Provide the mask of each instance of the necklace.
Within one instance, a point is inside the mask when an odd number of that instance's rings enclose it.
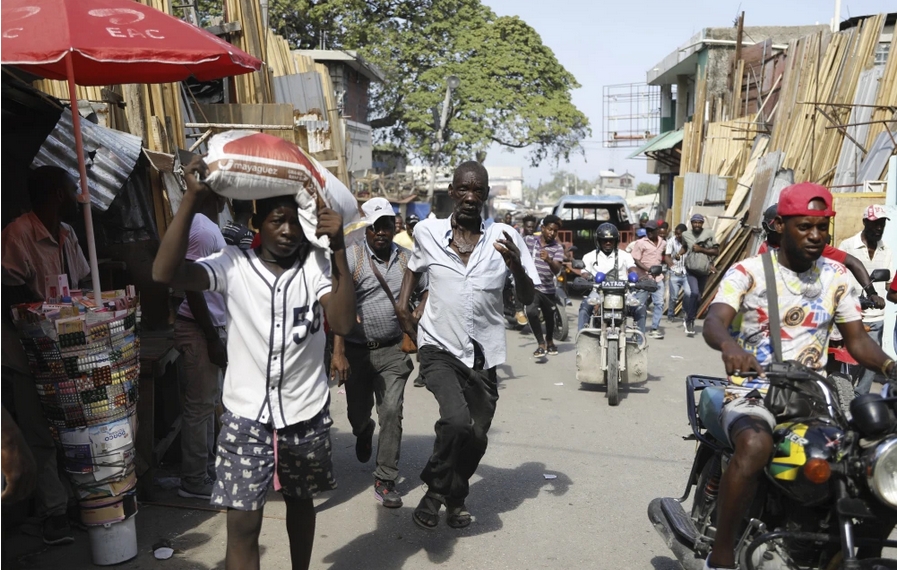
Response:
[[[820,272],[815,263],[811,268],[804,272],[798,273],[782,265],[779,272],[786,289],[793,295],[799,295],[808,299],[814,299],[818,297],[822,294],[822,284],[820,278]],[[776,266],[780,266],[777,254],[772,257]]]

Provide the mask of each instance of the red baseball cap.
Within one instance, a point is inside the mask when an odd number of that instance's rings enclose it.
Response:
[[[778,203],[777,215],[782,217],[795,216],[834,217],[836,213],[832,208],[832,195],[828,189],[823,186],[809,182],[803,182],[786,187],[781,192]],[[815,200],[822,200],[825,205],[825,210],[812,209],[809,204]]]

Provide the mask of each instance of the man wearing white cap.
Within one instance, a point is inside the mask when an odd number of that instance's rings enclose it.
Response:
[[[411,255],[409,250],[394,243],[396,214],[388,200],[379,197],[366,201],[362,207],[367,222],[366,239],[354,244],[347,251],[348,266],[353,278],[356,298],[358,321],[350,334],[344,337],[335,334],[330,376],[346,388],[347,414],[356,438],[356,457],[361,462],[367,462],[372,456],[372,445],[375,423],[371,416],[373,407],[376,402],[380,428],[376,461],[374,490],[375,498],[386,507],[397,508],[402,506],[401,494],[395,489],[401,445],[404,390],[413,366],[410,356],[401,350],[403,335],[396,313],[395,300],[400,292],[404,273]],[[425,276],[419,288],[426,288]]]
[[[893,273],[894,269],[892,250],[881,240],[888,218],[884,207],[880,205],[870,205],[865,211],[863,217],[863,230],[857,234],[842,241],[837,247],[859,259],[870,275],[876,269],[887,269]],[[885,309],[871,308],[863,311],[863,322],[869,330],[869,335],[877,344],[882,345],[884,318]],[[865,394],[869,392],[876,374],[874,371],[865,370],[856,388],[857,394]],[[875,294],[883,297],[887,295],[885,283],[872,284],[868,288],[867,294]],[[851,277],[855,294],[859,294],[863,289],[855,278]]]

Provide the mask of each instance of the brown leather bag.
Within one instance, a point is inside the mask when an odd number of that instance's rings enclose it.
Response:
[[[374,263],[373,259],[369,258],[369,263],[374,274],[395,309],[397,310],[397,303],[395,298],[382,275]],[[407,333],[403,333],[403,336],[400,349],[405,353],[410,354],[415,354],[418,350],[416,344]],[[396,312],[397,317],[398,319],[398,313]]]

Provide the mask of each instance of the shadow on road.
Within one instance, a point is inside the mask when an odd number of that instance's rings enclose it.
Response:
[[[423,551],[431,563],[442,564],[452,557],[457,541],[467,537],[496,532],[504,526],[500,514],[517,510],[526,500],[537,498],[542,491],[558,496],[566,494],[572,482],[565,474],[546,470],[545,463],[529,462],[512,469],[505,469],[482,465],[477,471],[478,480],[472,484],[468,506],[476,519],[469,528],[461,530],[450,529],[445,523],[443,509],[439,527],[433,530],[421,529],[414,524],[411,517],[416,504],[409,501],[403,508],[394,510],[377,509],[377,529],[357,537],[349,543],[324,557],[323,561],[331,565],[328,570],[355,570],[359,568],[389,570],[402,567],[408,559]]]
[[[651,564],[654,570],[681,570],[681,566],[677,561],[667,557],[658,556],[651,559]]]

